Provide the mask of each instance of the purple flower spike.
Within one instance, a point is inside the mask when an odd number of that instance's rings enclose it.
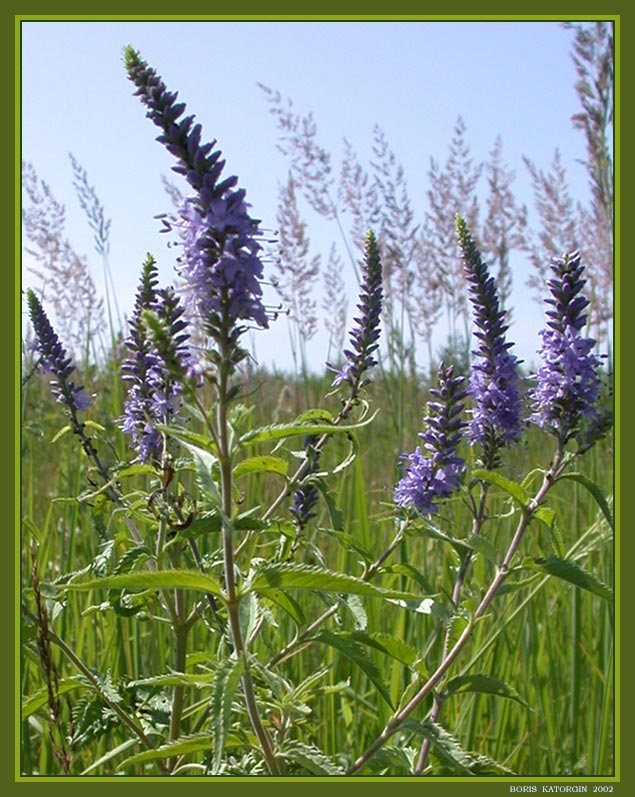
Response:
[[[162,131],[158,139],[178,161],[173,170],[183,175],[196,194],[187,199],[176,220],[164,220],[167,230],[175,228],[183,239],[184,251],[180,268],[184,293],[193,314],[202,316],[208,333],[217,340],[228,339],[234,345],[246,326],[236,326],[240,322],[248,322],[263,328],[268,326],[267,312],[261,300],[262,292],[263,264],[258,254],[262,247],[257,240],[260,234],[258,221],[250,217],[244,191],[236,188],[237,177],[220,180],[224,164],[219,150],[214,150],[216,142],[201,144],[201,125],[193,125],[194,116],[183,117],[186,105],[177,102],[177,94],[169,92],[161,79],[133,48],[127,47],[123,55],[128,75],[137,88],[136,93],[148,108],[147,115]]]
[[[470,444],[481,443],[484,449],[484,465],[492,469],[499,464],[497,452],[503,445],[518,440],[522,431],[521,420],[522,402],[519,390],[517,369],[518,359],[508,351],[513,344],[506,342],[505,335],[508,328],[504,323],[505,312],[501,310],[494,280],[489,274],[462,217],[456,216],[456,230],[464,264],[464,272],[469,288],[478,347],[472,352],[474,359],[469,391],[475,403],[467,436]]]
[[[551,270],[555,276],[547,282],[552,296],[544,301],[553,309],[547,311],[547,328],[540,332],[542,343],[539,353],[542,363],[537,373],[537,387],[532,391],[533,407],[532,421],[555,434],[563,443],[578,435],[582,424],[596,422],[598,415],[596,404],[600,390],[599,370],[600,359],[591,353],[596,341],[580,334],[586,322],[586,316],[583,312],[589,301],[579,294],[586,282],[581,278],[584,269],[580,262],[580,253],[576,251],[558,259],[554,258],[551,263]]]
[[[331,386],[336,387],[343,383],[351,385],[353,398],[357,395],[359,389],[368,384],[371,380],[362,378],[365,372],[378,363],[373,354],[379,348],[380,322],[383,295],[382,280],[382,266],[374,233],[369,231],[366,237],[365,260],[363,267],[363,277],[360,292],[360,299],[358,305],[359,315],[354,319],[355,325],[349,336],[352,348],[344,351],[346,361],[339,370],[327,363],[328,367],[335,372],[335,377]]]
[[[403,477],[396,486],[394,500],[397,505],[406,509],[413,508],[423,515],[431,515],[438,512],[437,501],[448,497],[458,489],[464,470],[465,461],[456,455],[456,449],[461,439],[461,429],[468,425],[458,417],[465,407],[461,402],[468,394],[463,388],[464,376],[455,377],[453,366],[446,366],[441,362],[438,372],[438,389],[430,390],[433,400],[427,403],[426,431],[418,435],[423,442],[423,449],[418,445],[413,454],[403,454],[402,461],[406,463]]]
[[[124,433],[130,434],[139,454],[139,460],[144,463],[150,460],[160,460],[163,452],[163,439],[155,424],[165,424],[176,418],[183,386],[195,368],[185,344],[189,336],[184,333],[185,323],[181,319],[183,312],[172,289],[158,290],[156,264],[152,256],[148,255],[144,264],[133,315],[129,323],[130,333],[125,343],[130,353],[122,366],[123,378],[130,383],[123,414],[119,420]],[[147,324],[147,314],[156,322],[157,329],[153,339]]]
[[[41,366],[43,371],[52,373],[51,391],[58,401],[66,406],[75,420],[76,412],[86,409],[91,403],[82,386],[76,386],[69,378],[75,369],[71,359],[67,354],[52,326],[36,295],[31,289],[27,289],[27,303],[36,338],[33,349],[41,356]]]

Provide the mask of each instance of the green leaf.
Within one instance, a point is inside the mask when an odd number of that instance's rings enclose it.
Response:
[[[362,557],[365,562],[369,564],[373,562],[376,557],[361,544],[357,538],[350,534],[332,528],[318,527],[317,531],[326,535],[334,539],[347,551],[354,551]]]
[[[185,446],[192,455],[197,477],[197,482],[201,490],[207,499],[213,504],[221,506],[222,501],[217,485],[212,476],[213,469],[217,461],[215,455],[207,450],[192,444],[184,443]]]
[[[421,723],[409,718],[401,725],[401,729],[415,732],[429,740],[431,749],[444,764],[453,770],[465,775],[472,774],[470,769],[473,759],[469,753],[465,751],[458,740],[437,723],[427,722]]]
[[[545,525],[549,531],[549,539],[556,556],[563,558],[565,551],[564,542],[557,521],[555,511],[549,506],[541,505],[534,510],[533,515]]]
[[[377,751],[371,758],[365,768],[372,772],[385,775],[391,777],[402,777],[411,776],[413,769],[413,764],[406,750],[410,753],[412,757],[418,756],[418,752],[411,748],[397,747],[389,745],[384,745],[384,747]]]
[[[191,673],[171,672],[173,673],[163,674],[135,680],[128,683],[127,686],[132,687],[143,687],[166,686],[173,687],[180,686],[200,689],[212,687],[214,678],[214,674],[210,673]]]
[[[214,683],[211,701],[211,710],[213,738],[214,742],[212,761],[212,774],[216,774],[220,767],[231,718],[231,711],[235,693],[244,670],[244,659],[242,655],[238,658],[225,660],[218,669]]]
[[[418,650],[402,640],[387,633],[358,631],[341,634],[349,637],[359,643],[373,648],[404,664],[425,679],[429,676],[424,665]]]
[[[490,562],[496,565],[498,561],[498,552],[492,542],[479,534],[469,534],[471,535],[464,540],[465,545],[471,548],[477,553],[479,553]]]
[[[412,565],[404,563],[397,563],[399,564],[385,565],[381,566],[381,572],[389,574],[394,574],[403,575],[411,579],[416,583],[427,593],[432,594],[434,590],[428,578],[427,578]],[[368,561],[374,561],[374,558],[370,560]]]
[[[608,601],[613,601],[613,592],[611,588],[583,569],[576,562],[555,557],[535,558],[531,560],[525,559],[522,566],[529,569],[536,569],[573,584],[578,587],[588,591]]]
[[[85,427],[94,429],[99,432],[105,432],[105,427],[93,420],[88,419],[83,422],[83,424]]]
[[[213,577],[196,571],[176,570],[165,570],[150,572],[142,571],[108,576],[104,578],[94,579],[81,583],[58,585],[57,590],[123,589],[151,589],[155,590],[176,588],[181,589],[189,589],[212,594],[219,597],[224,598],[220,583]]]
[[[275,424],[252,430],[241,437],[238,444],[244,446],[297,436],[329,434],[341,434],[365,427],[372,422],[377,413],[375,412],[371,417],[356,424],[346,425],[338,425],[304,422],[294,422],[283,424]]]
[[[356,594],[377,597],[421,601],[423,597],[404,592],[380,588],[355,577],[301,564],[280,564],[263,567],[263,569],[256,571],[250,582],[245,585],[244,594],[254,590],[266,594],[273,589],[299,589],[318,590],[330,592]]]
[[[64,435],[72,430],[72,428],[70,425],[66,425],[60,429],[54,436],[51,440],[51,444],[55,443],[64,436]]]
[[[278,606],[300,627],[305,624],[305,615],[300,605],[289,595],[279,589],[272,589],[265,592],[265,597],[270,601]]]
[[[22,701],[21,714],[23,721],[41,708],[48,704],[48,687],[43,687],[32,694]],[[82,676],[73,676],[69,678],[60,680],[57,689],[57,693],[61,695],[74,690],[91,688],[90,686]]]
[[[119,764],[118,769],[122,769],[132,765],[150,762],[155,760],[175,757],[183,755],[188,755],[199,752],[208,752],[212,749],[213,738],[210,733],[183,737],[151,750],[144,751],[126,759]]]
[[[585,487],[589,493],[593,496],[605,517],[611,529],[614,530],[614,524],[610,508],[603,492],[599,486],[584,474],[576,472],[568,472],[559,477],[558,481],[565,479],[573,480]]]
[[[354,620],[356,630],[365,630],[368,624],[368,618],[361,599],[358,595],[350,594],[345,597],[341,598],[341,605],[345,607],[352,615]]]
[[[295,741],[289,741],[285,745],[280,754],[288,761],[292,762],[301,767],[313,776],[343,776],[345,773],[343,769],[339,767],[318,748],[316,746]]]
[[[323,479],[317,478],[313,478],[309,481],[316,486],[320,493],[327,507],[331,524],[334,529],[341,530],[344,524],[344,517],[343,513],[337,506],[333,492],[329,489],[327,484]]]
[[[477,674],[454,677],[445,687],[445,693],[448,697],[456,694],[468,692],[477,692],[495,695],[513,700],[525,707],[529,707],[528,703],[523,699],[515,689],[500,679],[486,675]]]
[[[255,456],[246,459],[236,465],[233,471],[234,478],[238,478],[245,475],[254,473],[265,472],[274,473],[286,477],[288,472],[288,463],[281,458],[273,456]]]
[[[477,753],[467,751],[461,746],[460,742],[439,724],[429,722],[419,723],[409,718],[400,726],[405,730],[410,730],[423,736],[430,741],[432,751],[445,768],[452,773],[477,776],[490,774],[499,775],[512,775],[516,774],[510,769],[488,757]]]
[[[483,469],[475,469],[472,473],[473,478],[479,480],[488,482],[500,488],[514,499],[523,509],[527,509],[529,505],[530,499],[525,489],[518,483],[506,478],[496,471],[490,471]]]
[[[315,642],[320,642],[334,648],[361,669],[364,673],[375,686],[380,694],[391,708],[394,708],[390,695],[385,683],[386,678],[382,675],[377,667],[365,652],[361,644],[346,633],[338,633],[326,630],[322,630],[309,639]]]
[[[122,468],[116,471],[116,479],[138,475],[149,474],[154,476],[158,476],[156,468],[152,465],[139,463]]]
[[[448,535],[432,524],[425,520],[424,525],[414,524],[405,531],[408,536],[421,536],[438,540],[445,542],[451,545],[460,556],[464,555],[468,549],[465,541],[454,538]]]
[[[209,453],[216,457],[218,456],[218,450],[214,441],[203,435],[192,432],[190,430],[174,426],[168,426],[160,424],[156,424],[156,428],[168,435],[177,439],[182,442],[193,446]]]

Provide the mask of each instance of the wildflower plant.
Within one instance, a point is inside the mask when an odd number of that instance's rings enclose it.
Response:
[[[235,177],[223,178],[224,161],[185,107],[131,46],[123,55],[128,76],[190,190],[175,218],[164,221],[183,247],[176,267],[177,286],[160,287],[156,259],[146,256],[126,339],[127,355],[120,374],[127,390],[120,411],[99,425],[72,362],[33,292],[26,293],[38,363],[52,375],[52,394],[62,404],[88,462],[73,518],[88,512],[101,536],[81,566],[69,555],[58,569],[47,560],[50,541],[25,517],[33,562],[23,598],[24,652],[25,770],[39,774],[125,774],[175,776],[298,776],[519,774],[489,752],[467,749],[449,705],[467,691],[509,701],[526,718],[523,684],[508,684],[486,651],[503,628],[510,635],[515,620],[496,599],[506,589],[517,608],[534,599],[537,578],[553,579],[610,602],[611,590],[583,564],[583,555],[606,540],[587,531],[565,542],[550,494],[568,481],[586,489],[601,513],[590,528],[612,525],[610,504],[594,481],[573,467],[608,430],[607,414],[600,408],[601,362],[584,333],[583,259],[577,252],[554,261],[539,367],[526,404],[496,287],[463,219],[457,220],[457,235],[475,323],[471,375],[441,362],[427,400],[424,427],[405,454],[377,435],[377,413],[370,413],[374,370],[382,361],[383,250],[372,230],[364,238],[358,303],[345,350],[331,370],[325,407],[307,409],[287,422],[256,422],[259,401],[244,372],[243,336],[248,328],[265,334],[273,319],[264,301],[261,233]],[[363,487],[364,446],[373,446],[372,470],[384,458],[399,475],[369,513],[375,494]],[[521,480],[505,464],[529,428],[549,443]],[[191,318],[206,332],[205,349],[192,345]],[[451,551],[441,567],[428,566],[433,546]],[[118,446],[107,441],[108,429],[119,435]],[[486,745],[486,739],[472,737],[468,747]]]

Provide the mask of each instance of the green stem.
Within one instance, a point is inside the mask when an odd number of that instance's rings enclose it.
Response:
[[[453,589],[452,600],[455,611],[459,608],[461,593],[473,554],[473,549],[468,549],[462,558]],[[472,535],[480,535],[484,518],[488,484],[483,482],[481,489],[481,495],[477,512],[474,518],[472,528]],[[421,775],[425,767],[431,744],[428,738],[423,739],[418,760],[414,770],[414,775]],[[432,723],[437,722],[440,716],[442,708],[442,700],[439,694],[435,694],[432,708],[429,718]],[[443,663],[448,653],[450,641],[450,623],[447,624],[441,662]]]
[[[259,741],[270,775],[281,775],[280,768],[270,739],[261,719],[256,699],[248,658],[243,639],[240,623],[239,610],[240,596],[236,587],[233,527],[231,520],[233,507],[232,490],[232,458],[229,446],[227,409],[228,411],[229,377],[232,369],[230,348],[226,337],[219,342],[219,351],[221,358],[219,381],[218,423],[219,463],[221,478],[221,495],[223,507],[223,549],[228,618],[236,657],[242,658],[244,667],[241,681],[251,726]]]

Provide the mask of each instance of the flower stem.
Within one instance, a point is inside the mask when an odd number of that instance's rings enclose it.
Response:
[[[501,585],[509,573],[509,568],[535,510],[544,499],[547,493],[562,471],[563,447],[559,445],[554,457],[551,467],[545,475],[542,485],[530,503],[523,511],[515,533],[502,563],[473,615],[472,622],[466,627],[433,674],[408,703],[390,719],[379,736],[355,761],[346,771],[346,775],[352,775],[365,766],[374,754],[383,747],[390,737],[440,681],[462,651],[471,636],[475,621],[484,615]]]
[[[223,509],[223,549],[228,619],[236,658],[243,658],[243,674],[241,680],[248,713],[252,728],[258,739],[268,768],[271,775],[280,775],[280,770],[271,741],[261,719],[256,699],[249,663],[240,625],[239,609],[240,597],[236,587],[233,525],[231,521],[232,511],[232,457],[229,448],[228,428],[229,378],[232,367],[228,340],[225,336],[219,343],[221,359],[219,378],[218,425],[219,463],[221,479],[221,494]]]

